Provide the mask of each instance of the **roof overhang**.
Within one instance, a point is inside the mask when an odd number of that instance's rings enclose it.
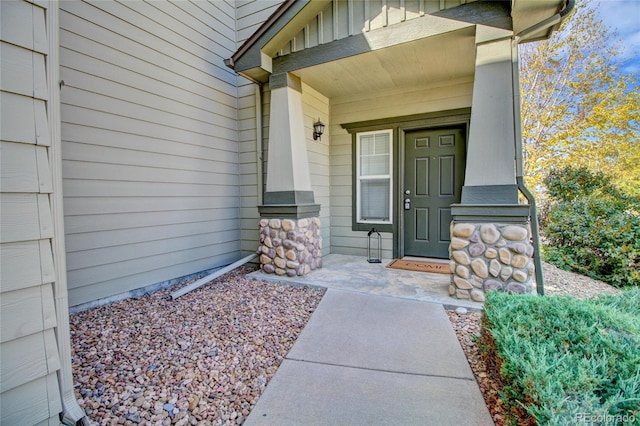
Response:
[[[513,21],[513,30],[515,35],[518,35],[542,22],[551,19],[556,16],[566,7],[568,2],[565,0],[512,0],[512,10],[511,14]],[[550,26],[542,28],[540,31],[528,34],[526,39],[521,41],[535,41],[549,38],[553,32],[557,30],[560,24],[561,20],[558,15],[557,22]]]
[[[332,0],[286,0],[244,44],[225,63],[241,75],[257,83],[266,83],[272,73],[294,72],[314,87],[329,96],[342,92],[341,86],[359,87],[363,90],[371,90],[382,86],[383,80],[392,80],[400,84],[411,84],[412,79],[430,76],[436,81],[448,72],[450,79],[473,74],[474,42],[473,35],[477,25],[489,26],[512,36],[555,17],[565,4],[565,0],[531,0],[477,1],[426,15],[420,18],[383,28],[356,34],[352,36],[283,56],[278,56],[280,49],[330,4]],[[548,37],[558,24],[554,24],[528,33],[521,41],[526,41]],[[353,70],[364,70],[371,84],[357,83],[364,75]],[[435,70],[443,64],[449,64],[449,71],[441,69],[438,75]],[[386,68],[387,73],[370,73],[371,69],[382,70]]]
[[[225,60],[225,64],[244,76],[257,82],[265,82],[272,71],[272,59],[283,45],[300,31],[304,26],[327,6],[333,0],[285,0],[281,5],[235,53],[231,58]]]

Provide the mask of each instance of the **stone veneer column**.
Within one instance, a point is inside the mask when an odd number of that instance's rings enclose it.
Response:
[[[450,256],[451,282],[449,289],[450,295],[461,299],[470,299],[481,302],[485,300],[485,292],[493,290],[520,293],[531,293],[533,289],[534,264],[532,258],[534,251],[529,223],[529,206],[519,204],[516,176],[516,130],[518,110],[514,102],[514,77],[513,70],[517,65],[517,58],[511,45],[512,31],[479,25],[476,29],[476,51],[473,96],[465,177],[460,204],[452,205]]]
[[[260,220],[260,250],[261,254],[260,259],[262,270],[267,273],[274,273],[278,275],[297,276],[305,275],[311,271],[322,266],[321,252],[322,246],[320,227],[320,219],[316,217],[309,219],[304,218],[299,220],[285,219],[268,219],[264,218]]]
[[[271,91],[268,156],[266,183],[263,205],[258,207],[261,218],[259,223],[260,237],[261,268],[264,272],[292,276],[300,276],[322,266],[321,251],[322,245],[319,213],[320,205],[316,204],[311,186],[302,107],[302,85],[300,79],[291,73],[271,75],[269,86]]]
[[[450,264],[451,274],[451,283],[449,287],[449,294],[460,299],[470,299],[480,302],[485,301],[485,293],[492,290],[519,293],[532,293],[534,288],[533,284],[534,266],[532,258],[534,249],[530,241],[531,234],[529,224],[462,223],[453,221],[451,225]]]

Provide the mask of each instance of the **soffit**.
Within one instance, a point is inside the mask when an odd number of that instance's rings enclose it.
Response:
[[[475,62],[475,27],[468,27],[453,32],[401,44],[387,48],[368,52],[294,71],[303,81],[329,98],[349,96],[364,93],[373,93],[405,88],[409,90],[417,90],[421,87],[432,85],[437,82],[457,79],[473,75]]]
[[[515,35],[526,29],[553,16],[561,10],[565,3],[565,0],[512,0],[512,10],[513,28]],[[548,37],[551,33],[548,31],[539,35]]]

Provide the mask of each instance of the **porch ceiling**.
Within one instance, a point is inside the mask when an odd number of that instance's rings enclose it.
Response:
[[[475,27],[469,27],[436,36],[400,44],[297,70],[293,72],[305,82],[329,98],[348,96],[363,93],[372,93],[402,88],[417,88],[434,83],[473,75],[475,60]]]

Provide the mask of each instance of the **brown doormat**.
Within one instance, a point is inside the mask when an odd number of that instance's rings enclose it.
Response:
[[[396,259],[389,263],[386,267],[389,268],[407,270],[422,272],[426,272],[446,274],[450,274],[450,268],[448,263],[442,263],[425,261],[405,260],[400,259]]]

